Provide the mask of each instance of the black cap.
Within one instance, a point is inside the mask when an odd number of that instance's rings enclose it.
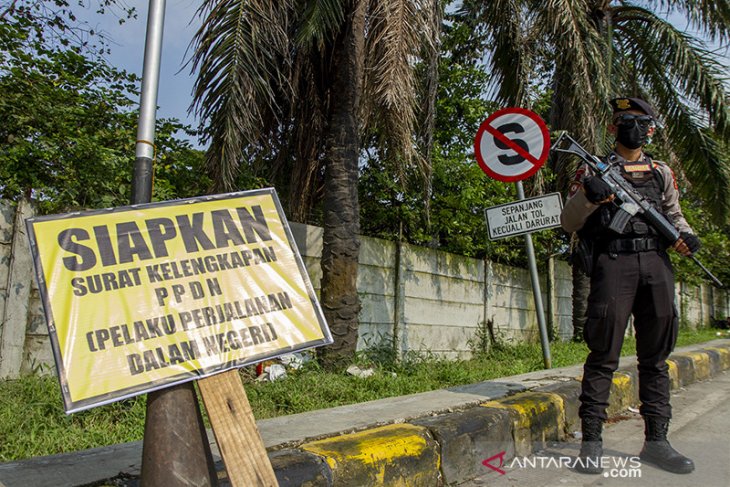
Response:
[[[633,109],[641,111],[653,118],[657,118],[653,109],[645,100],[637,98],[620,97],[609,101],[614,113]]]

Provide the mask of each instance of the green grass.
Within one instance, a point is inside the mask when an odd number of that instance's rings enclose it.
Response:
[[[67,416],[63,411],[62,400],[57,379],[53,377],[26,376],[20,379],[0,382],[0,462],[37,456],[61,453],[141,439],[143,435],[145,408],[145,396],[120,402]]]
[[[459,361],[439,360],[429,356],[410,356],[395,364],[384,352],[360,354],[360,362],[364,365],[376,364],[376,374],[363,380],[344,373],[325,372],[314,363],[307,364],[303,369],[275,382],[254,383],[251,379],[250,370],[242,370],[248,396],[257,419],[261,419],[466,384],[543,369],[542,351],[539,344],[519,344],[493,348],[489,353],[471,360]],[[0,462],[67,452],[142,439],[144,429],[145,395],[70,415],[63,413],[60,391],[56,378],[28,376],[17,380],[0,381]],[[589,351],[582,343],[557,342],[551,344],[552,363],[555,368],[582,363]],[[717,329],[680,333],[677,347],[716,339]],[[634,355],[635,341],[627,337],[622,355]]]

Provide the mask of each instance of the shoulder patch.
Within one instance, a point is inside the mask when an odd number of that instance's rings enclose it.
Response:
[[[667,167],[671,175],[674,188],[676,189],[674,190],[679,190],[676,178],[674,173],[672,169],[668,166]]]
[[[669,172],[672,179],[672,183],[675,189],[675,190],[679,190],[677,180],[673,170],[666,162],[658,160],[651,160],[655,168],[662,168]]]

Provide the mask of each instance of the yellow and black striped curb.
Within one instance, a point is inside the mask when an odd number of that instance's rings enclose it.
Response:
[[[529,455],[534,449],[544,447],[546,442],[561,440],[579,429],[578,409],[580,389],[580,376],[560,380],[503,398],[488,401],[464,410],[422,418],[405,423],[388,425],[301,444],[296,448],[271,453],[270,457],[281,486],[432,486],[456,484],[491,471],[484,463],[497,467],[517,456]],[[667,360],[673,390],[711,377],[730,368],[730,342],[717,343],[713,346],[674,354]],[[619,368],[614,375],[608,412],[610,416],[619,415],[629,407],[638,406],[638,372],[635,366]]]
[[[514,444],[515,455],[520,456],[529,455],[532,451],[532,445],[536,443],[543,445],[548,441],[557,441],[563,436],[565,415],[564,400],[560,394],[544,392],[526,392],[502,399],[483,403],[481,407],[503,409],[509,411],[512,424],[512,433]]]
[[[395,424],[303,444],[300,448],[324,458],[332,473],[333,485],[386,485],[390,486],[425,485],[438,485],[440,481],[440,463],[439,446],[425,427],[409,424]]]

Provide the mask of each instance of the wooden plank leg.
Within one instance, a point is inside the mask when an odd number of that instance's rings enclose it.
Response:
[[[266,486],[278,487],[278,483],[259,432],[239,374],[237,370],[231,370],[198,380],[198,384],[220,452],[222,456],[231,485],[235,487]]]

